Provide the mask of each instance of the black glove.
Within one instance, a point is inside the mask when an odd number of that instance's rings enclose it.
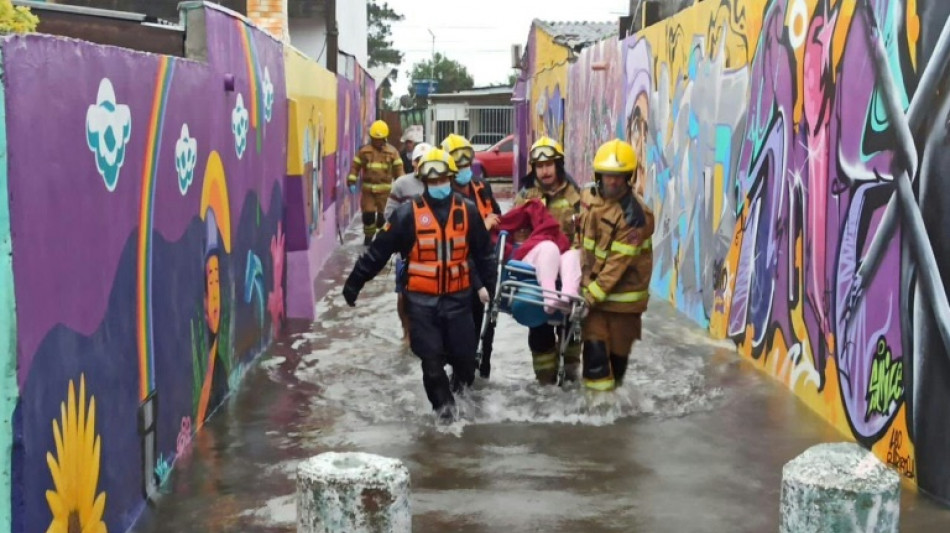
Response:
[[[350,283],[346,283],[343,288],[343,296],[347,304],[351,307],[355,307],[356,301],[360,291],[357,287]]]

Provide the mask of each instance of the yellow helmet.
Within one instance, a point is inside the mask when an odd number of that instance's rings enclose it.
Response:
[[[531,164],[546,161],[552,161],[558,159],[562,159],[564,155],[562,147],[560,143],[546,136],[541,136],[532,146],[529,152],[529,160]]]
[[[416,174],[418,178],[426,181],[434,177],[453,176],[459,171],[453,158],[444,150],[437,148],[432,148],[423,155],[420,160],[418,170]]]
[[[474,149],[469,141],[464,137],[453,133],[448,135],[441,143],[442,149],[450,154],[458,166],[470,166],[474,158]]]
[[[373,122],[370,128],[369,133],[371,138],[376,139],[384,139],[388,138],[389,134],[389,127],[383,120],[378,120]]]
[[[634,148],[629,144],[618,139],[614,139],[603,144],[599,147],[593,161],[593,166],[595,173],[609,173],[620,174],[633,173],[637,167],[637,157]]]

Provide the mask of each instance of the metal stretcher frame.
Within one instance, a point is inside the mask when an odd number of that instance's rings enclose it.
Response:
[[[580,340],[582,317],[586,315],[587,303],[584,298],[554,290],[544,289],[537,282],[531,283],[510,278],[511,273],[527,276],[536,276],[535,271],[506,264],[503,259],[508,232],[501,230],[497,245],[497,266],[495,290],[489,303],[485,308],[476,355],[476,368],[480,366],[484,353],[483,341],[490,328],[495,329],[499,313],[511,314],[511,307],[514,302],[519,302],[534,306],[543,307],[545,297],[549,298],[553,297],[570,304],[570,310],[562,310],[552,315],[548,323],[555,327],[558,339],[557,346],[558,367],[557,384],[563,386],[565,373],[564,357],[567,347],[571,340]],[[530,291],[532,297],[526,297],[521,294],[521,290]]]

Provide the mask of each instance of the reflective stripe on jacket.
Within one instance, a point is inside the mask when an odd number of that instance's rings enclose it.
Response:
[[[383,192],[383,190],[374,190],[366,189],[367,185],[391,184],[393,180],[403,174],[403,165],[401,157],[395,148],[389,144],[385,144],[382,149],[376,149],[370,143],[360,148],[353,160],[347,180],[351,185],[358,181],[361,171],[363,180],[363,188],[369,192]]]
[[[483,220],[495,212],[492,203],[492,199],[488,189],[484,183],[485,182],[473,180],[471,184],[475,203],[478,208],[480,214]]]
[[[652,236],[654,229],[654,215],[641,199],[635,195],[630,200],[637,203],[643,212],[645,222],[637,227],[631,227],[621,202],[602,198],[595,188],[584,188],[581,197],[581,219],[577,247],[582,249],[582,287],[589,295],[597,309],[616,312],[639,313],[646,310],[649,299],[649,285],[652,272]]]
[[[408,291],[436,295],[441,295],[465,290],[470,288],[468,230],[468,214],[461,198],[453,195],[452,204],[445,227],[441,226],[423,197],[418,195],[413,201],[413,207],[416,235],[415,243],[408,257]]]

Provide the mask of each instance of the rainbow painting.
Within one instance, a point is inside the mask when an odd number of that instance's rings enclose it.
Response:
[[[253,39],[251,27],[237,18],[235,22],[238,27],[244,53],[250,89],[250,124],[256,133],[256,143],[258,154],[262,147],[262,136],[261,119],[263,115],[262,84],[257,49]]]
[[[175,59],[164,55],[159,60],[149,122],[149,128],[142,177],[138,246],[137,251],[137,274],[136,285],[137,303],[136,310],[137,348],[139,359],[139,393],[141,401],[145,401],[155,388],[154,362],[153,326],[151,301],[152,267],[152,238],[155,188],[167,100],[175,65]]]

